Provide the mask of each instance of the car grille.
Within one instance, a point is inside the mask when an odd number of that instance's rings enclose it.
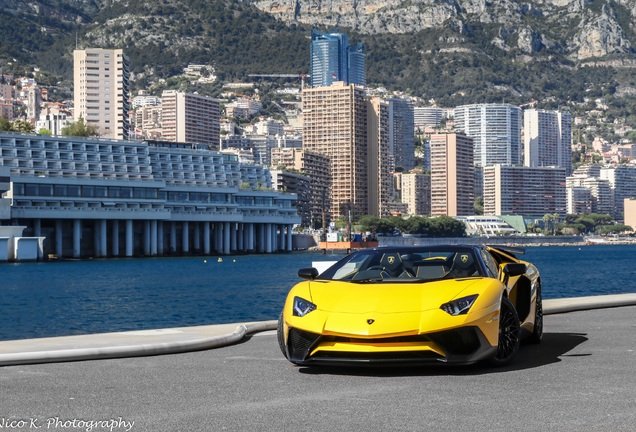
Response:
[[[480,345],[480,340],[475,327],[464,327],[446,331],[429,334],[428,336],[431,340],[445,349],[447,354],[460,355],[467,355],[476,351]]]
[[[318,339],[320,335],[312,333],[307,332],[293,328],[289,329],[289,345],[292,350],[304,351],[308,351]]]
[[[405,336],[382,338],[357,338],[337,336],[323,336],[293,328],[289,328],[288,343],[290,353],[293,358],[301,360],[306,358],[311,350],[319,343],[326,342],[356,343],[363,344],[421,343],[432,342],[441,347],[447,355],[470,355],[479,349],[480,345],[478,329],[474,327],[466,327],[425,335]],[[444,357],[433,352],[425,351],[378,353],[364,353],[320,351],[314,355],[324,359],[349,359],[354,360],[359,359],[380,360],[394,360],[399,361],[412,360],[440,359]]]

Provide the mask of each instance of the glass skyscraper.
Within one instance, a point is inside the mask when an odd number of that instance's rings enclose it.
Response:
[[[317,87],[330,86],[333,82],[342,81],[348,84],[366,85],[365,70],[365,59],[364,48],[362,44],[353,46],[349,45],[348,36],[344,34],[336,33],[323,33],[316,30],[312,30],[311,57],[311,63],[310,70],[312,87]]]

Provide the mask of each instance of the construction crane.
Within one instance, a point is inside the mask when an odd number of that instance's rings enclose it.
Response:
[[[247,76],[251,77],[264,78],[300,78],[301,80],[301,92],[304,87],[305,79],[311,76],[308,74],[250,74]]]

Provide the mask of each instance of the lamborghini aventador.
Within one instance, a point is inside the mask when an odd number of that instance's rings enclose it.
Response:
[[[524,250],[504,247],[448,245],[450,246],[387,247],[359,250],[346,256],[321,273],[315,268],[300,269],[298,274],[303,280],[290,290],[278,322],[278,342],[283,355],[291,362],[298,365],[378,365],[411,363],[416,364],[439,362],[465,364],[486,361],[494,365],[507,365],[517,354],[522,339],[537,343],[541,341],[543,330],[543,318],[540,274],[535,266],[516,257]]]

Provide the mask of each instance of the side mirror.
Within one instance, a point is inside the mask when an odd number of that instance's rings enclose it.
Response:
[[[303,279],[310,280],[314,280],[319,274],[317,269],[312,267],[313,268],[303,268],[298,270],[298,276]]]
[[[503,270],[504,274],[505,274],[510,277],[518,276],[522,275],[526,273],[527,269],[525,264],[517,263],[509,263],[504,266]]]

